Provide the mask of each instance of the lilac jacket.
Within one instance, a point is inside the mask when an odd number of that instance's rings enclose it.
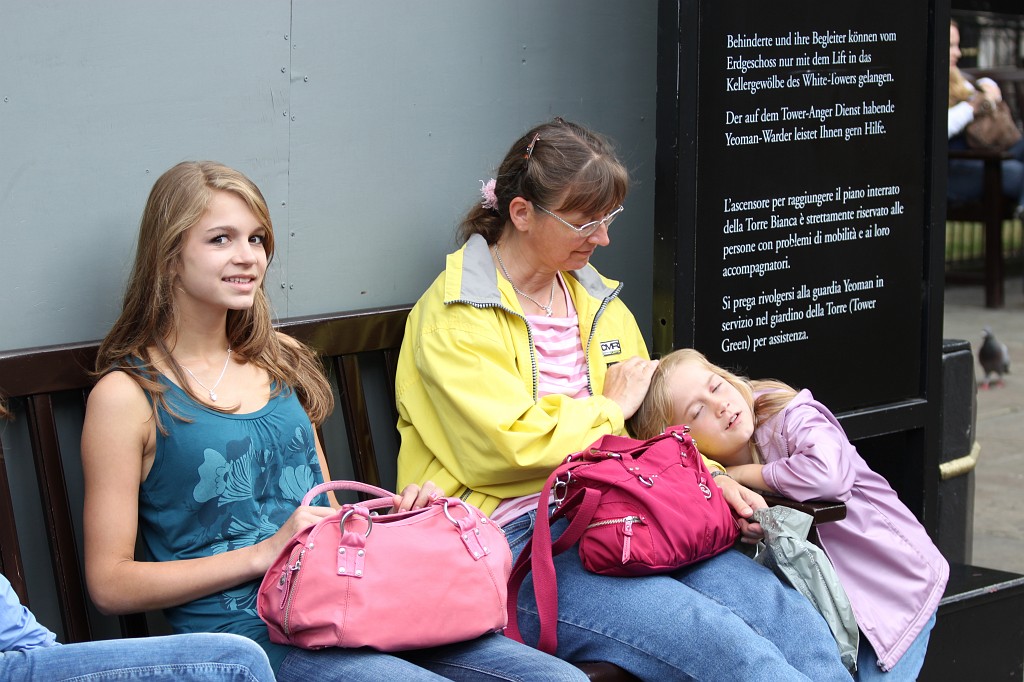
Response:
[[[858,625],[875,650],[881,668],[888,671],[906,651],[934,613],[943,594],[948,575],[948,565],[921,525],[883,477],[871,470],[848,439],[832,413],[803,389],[784,409],[756,429],[754,437],[764,462],[763,478],[772,489],[789,498],[804,501],[817,499],[844,501],[847,511],[846,519],[817,526],[821,544],[831,560],[850,599]]]

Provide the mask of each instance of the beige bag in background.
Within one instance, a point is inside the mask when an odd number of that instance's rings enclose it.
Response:
[[[965,129],[966,140],[969,147],[975,149],[986,149],[1002,151],[1007,149],[1021,139],[1022,135],[1015,122],[1006,101],[994,102],[992,107],[979,110],[974,119]]]

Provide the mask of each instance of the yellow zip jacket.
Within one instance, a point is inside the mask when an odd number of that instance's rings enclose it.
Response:
[[[537,361],[532,336],[513,288],[495,269],[486,240],[474,234],[460,250],[448,255],[446,268],[415,305],[408,319],[397,369],[396,391],[401,439],[397,476],[399,489],[410,483],[434,482],[450,496],[458,496],[489,514],[501,500],[539,492],[550,472],[568,456],[609,433],[625,435],[623,414],[617,403],[601,395],[608,366],[636,355],[648,359],[648,350],[633,315],[617,297],[622,285],[601,276],[592,266],[563,274],[578,315],[592,398],[576,399],[563,395],[537,396]]]

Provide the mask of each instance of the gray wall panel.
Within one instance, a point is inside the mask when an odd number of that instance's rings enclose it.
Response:
[[[279,251],[267,280],[277,315],[286,316],[413,301],[442,267],[444,254],[454,248],[454,227],[514,137],[533,124],[559,114],[588,124],[616,138],[637,182],[613,233],[614,245],[594,258],[605,274],[628,282],[624,294],[646,332],[650,324],[654,136],[656,3],[619,0],[387,2],[297,0],[138,2],[99,0],[90,3],[1,1],[0,44],[6,68],[0,91],[0,263],[7,295],[0,297],[0,349],[101,338],[117,314],[141,209],[154,179],[181,159],[212,158],[242,169],[263,188],[274,217]]]
[[[5,72],[0,84],[0,265],[5,292],[0,298],[0,349],[99,338],[106,332],[119,310],[122,287],[129,270],[139,217],[152,182],[168,167],[187,158],[213,158],[238,167],[252,175],[271,200],[287,193],[288,125],[280,110],[287,109],[288,75],[282,72],[288,61],[289,4],[282,2],[21,2],[5,0],[0,9],[0,42]]]
[[[478,197],[479,180],[489,178],[511,142],[531,125],[557,114],[584,122],[616,137],[638,180],[627,214],[615,225],[615,246],[595,260],[611,276],[630,280],[626,295],[645,328],[650,318],[650,242],[653,194],[655,63],[655,2],[456,2],[324,3],[311,0],[295,4],[291,149],[291,230],[295,233],[289,254],[289,315],[414,301],[442,267],[445,253],[454,248],[454,229],[461,216]]]

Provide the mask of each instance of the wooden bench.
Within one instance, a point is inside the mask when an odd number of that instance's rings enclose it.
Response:
[[[14,426],[0,426],[0,567],[23,603],[31,608],[36,597],[55,595],[60,626],[49,624],[66,643],[102,639],[101,630],[108,636],[136,637],[150,635],[151,621],[144,613],[119,617],[114,630],[91,605],[84,584],[80,537],[82,488],[78,441],[98,345],[94,342],[0,352],[0,394],[7,396],[17,421]],[[352,478],[393,489],[393,470],[382,474],[380,463],[393,460],[397,451],[396,410],[393,396],[398,354],[409,306],[403,306],[286,320],[277,327],[319,350],[338,390],[338,409],[320,430],[334,478]],[[10,469],[32,476],[38,485],[38,505],[18,504],[24,496],[12,497]],[[45,535],[50,577],[47,581],[46,568],[26,570],[32,544],[24,539],[38,531]],[[592,680],[630,680],[634,678],[611,664],[596,662],[580,665]],[[43,520],[40,528],[24,532],[35,518]],[[373,406],[384,407],[383,415],[373,415]],[[377,448],[380,440],[389,441],[385,448]],[[384,460],[378,457],[378,449],[387,453]],[[375,429],[386,438],[374,438]]]
[[[80,547],[82,488],[78,440],[98,344],[94,342],[0,352],[0,393],[9,397],[17,421],[0,427],[0,567],[22,600],[68,643],[118,636],[143,636],[151,631],[154,618],[139,614],[113,619],[102,616],[91,606],[84,585]],[[392,307],[291,319],[279,323],[278,328],[314,347],[322,355],[339,393],[338,407],[320,431],[334,478],[352,478],[392,488],[398,440],[394,396],[395,371],[409,306]],[[605,662],[580,664],[592,680],[632,680],[632,676]],[[840,504],[818,503],[798,505],[822,522],[844,518],[845,508]],[[964,591],[952,581],[942,608],[955,607]],[[963,584],[976,591],[982,581],[973,573],[973,579]],[[38,554],[48,556],[50,566],[39,566]],[[48,607],[57,614],[50,620],[40,610]],[[38,496],[29,491],[31,479],[37,483]]]

